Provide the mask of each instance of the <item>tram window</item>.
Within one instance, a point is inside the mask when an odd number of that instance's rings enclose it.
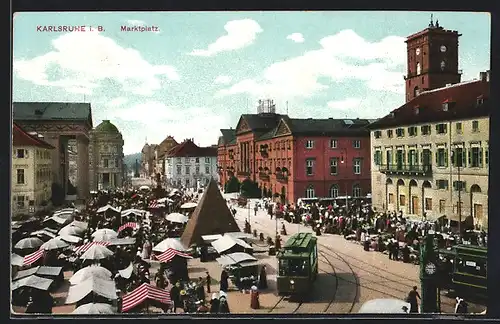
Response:
[[[282,259],[280,260],[279,269],[279,275],[282,276],[308,276],[308,264],[307,260],[301,259]]]
[[[486,262],[484,261],[474,261],[459,259],[457,262],[456,267],[456,271],[459,272],[473,275],[486,277],[487,272],[486,271]]]

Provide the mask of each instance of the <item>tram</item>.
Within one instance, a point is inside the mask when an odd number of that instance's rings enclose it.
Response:
[[[287,240],[283,248],[277,253],[278,265],[277,285],[278,295],[283,296],[300,295],[308,292],[312,286],[317,277],[318,271],[318,257],[317,238],[310,233],[296,233]]]
[[[442,277],[442,288],[452,290],[461,297],[487,297],[487,247],[471,245],[456,245],[448,249],[439,249],[438,251],[440,262],[440,274]]]

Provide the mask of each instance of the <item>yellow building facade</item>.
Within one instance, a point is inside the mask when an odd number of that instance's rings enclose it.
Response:
[[[12,169],[11,191],[13,216],[24,214],[32,214],[50,206],[50,201],[52,193],[51,187],[53,182],[52,169],[52,153],[53,147],[36,134],[27,133],[14,123],[13,134]]]
[[[443,216],[454,221],[470,219],[478,228],[487,228],[488,210],[489,134],[489,107],[487,101],[489,82],[478,80],[421,93],[420,95],[375,123],[372,127],[371,135],[372,157],[372,204],[377,210],[402,211],[404,215],[416,218],[438,219]]]

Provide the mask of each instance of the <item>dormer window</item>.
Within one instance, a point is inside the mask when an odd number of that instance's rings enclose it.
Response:
[[[452,107],[453,103],[454,102],[448,99],[446,99],[442,104],[442,110],[445,111],[449,111]]]
[[[476,106],[479,106],[483,104],[484,103],[484,99],[482,95],[478,97],[477,96]]]
[[[419,107],[418,105],[414,107],[415,116],[416,114],[417,116],[420,112],[420,105]]]
[[[444,102],[442,105],[443,112],[444,111],[448,111],[448,102]]]

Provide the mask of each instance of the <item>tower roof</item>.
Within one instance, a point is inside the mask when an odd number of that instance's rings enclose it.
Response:
[[[241,232],[219,189],[214,179],[211,179],[202,197],[188,222],[184,231],[181,237],[181,242],[187,247],[188,247],[195,243],[200,245],[202,242],[202,236],[206,235],[221,234],[232,232]]]
[[[120,133],[117,127],[108,120],[104,120],[97,126],[96,126],[94,130],[98,132],[113,133],[119,134]]]

